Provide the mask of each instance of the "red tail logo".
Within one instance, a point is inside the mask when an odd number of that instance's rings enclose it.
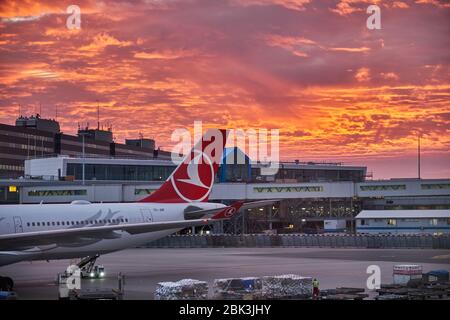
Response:
[[[237,213],[244,203],[243,201],[237,201],[221,211],[212,217],[213,220],[224,219],[229,219],[235,215]]]
[[[176,203],[187,202],[207,202],[213,185],[215,176],[221,159],[227,136],[226,130],[209,130],[186,157],[183,161],[174,171],[160,189],[141,201],[142,202]]]

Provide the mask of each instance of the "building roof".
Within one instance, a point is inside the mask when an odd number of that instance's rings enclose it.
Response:
[[[357,166],[349,165],[334,163],[322,163],[308,162],[304,163],[286,162],[282,161],[278,164],[280,169],[285,169],[318,170],[337,170],[342,171],[349,170],[354,171],[352,170],[362,171],[364,174],[367,170],[367,167],[363,166]],[[254,163],[251,167],[263,167],[266,165],[259,163]]]
[[[450,210],[362,210],[356,217],[356,219],[380,219],[387,218],[385,219],[394,218],[450,218]]]

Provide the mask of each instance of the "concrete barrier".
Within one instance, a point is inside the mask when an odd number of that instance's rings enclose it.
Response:
[[[336,246],[339,247],[345,247],[345,237],[347,236],[343,235],[345,236],[336,236]]]
[[[416,235],[414,238],[414,248],[420,248],[421,246],[420,236]]]
[[[223,246],[226,247],[233,247],[232,238],[231,240],[232,236],[233,235],[224,235],[222,236],[223,242]]]
[[[332,234],[322,235],[289,234],[279,235],[249,234],[251,235],[172,235],[144,245],[145,247],[158,248],[194,248],[217,247],[321,247],[344,248],[419,248],[450,249],[450,235],[445,235],[440,236],[428,235],[365,235],[361,234],[357,235],[336,235]]]
[[[346,248],[348,248],[352,247],[352,236],[350,235],[345,235],[347,236],[343,237],[343,242],[344,242],[343,246]]]
[[[255,235],[255,247],[262,247],[263,245],[263,240],[262,235]]]
[[[424,235],[421,235],[420,238],[420,247],[423,248],[427,248],[427,247],[429,244],[428,237]]]
[[[443,249],[445,246],[445,242],[443,238],[441,237],[434,236],[433,239],[433,248],[438,249]]]
[[[275,236],[270,236],[270,246],[273,247],[278,247],[282,246],[282,242],[281,237],[280,235],[273,235]]]
[[[282,246],[284,247],[288,247],[290,246],[289,242],[292,237],[291,237],[288,235],[282,235],[281,238]]]
[[[294,246],[297,247],[301,247],[306,246],[306,242],[304,236],[302,235],[295,235],[293,241],[294,239]]]
[[[332,241],[331,242],[331,247],[335,248],[338,247],[337,238],[336,236],[332,235],[330,236],[328,236],[328,240]]]
[[[403,243],[402,247],[405,248],[411,248],[413,245],[413,240],[411,236],[405,235],[403,239]]]

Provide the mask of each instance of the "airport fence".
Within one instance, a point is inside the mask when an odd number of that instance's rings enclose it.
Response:
[[[219,235],[172,235],[144,245],[143,247],[154,248],[200,248],[223,247],[247,247],[251,248],[256,247],[315,247],[338,248],[416,248],[439,249],[450,249],[450,235],[443,235],[439,236],[431,235],[379,235],[357,234],[322,234],[318,235],[302,234],[282,234],[278,235],[252,234],[238,235],[223,234]]]

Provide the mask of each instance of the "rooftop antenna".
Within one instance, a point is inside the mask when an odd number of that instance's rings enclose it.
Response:
[[[99,104],[97,99],[97,129],[100,130],[100,109]]]
[[[42,106],[40,101],[39,104],[39,114],[42,118]]]
[[[55,120],[58,121],[58,107],[59,106],[55,105]]]
[[[418,134],[418,179],[421,179],[421,140],[420,131]]]
[[[19,102],[19,119],[22,115],[21,108],[21,104]]]

